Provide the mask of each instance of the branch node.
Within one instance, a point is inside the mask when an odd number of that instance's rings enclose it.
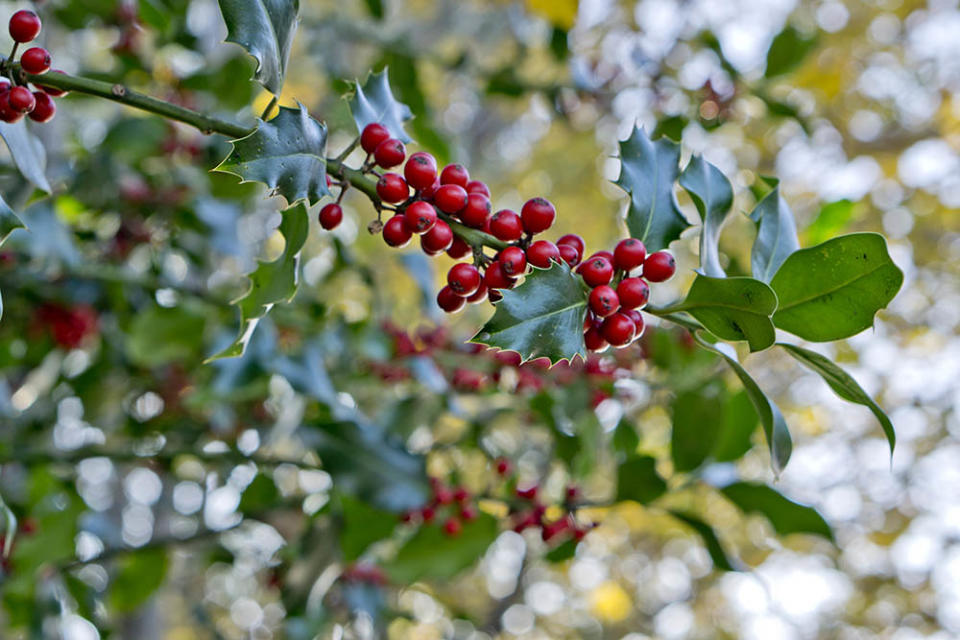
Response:
[[[120,84],[115,84],[111,87],[111,91],[114,96],[121,97],[125,96],[127,92],[125,87]]]

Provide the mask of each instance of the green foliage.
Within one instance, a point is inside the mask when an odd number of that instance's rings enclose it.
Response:
[[[889,256],[884,238],[875,233],[858,233],[838,237],[811,248],[796,251],[783,263],[770,283],[780,302],[773,319],[776,326],[807,340],[822,342],[850,337],[872,326],[877,312],[886,307],[896,294],[903,282],[903,274]]]
[[[167,551],[163,548],[150,548],[129,553],[118,559],[110,590],[110,605],[116,612],[125,613],[134,611],[150,598],[163,583],[168,567]]]
[[[389,536],[396,529],[397,519],[396,514],[370,505],[349,495],[340,495],[339,500],[342,511],[343,525],[340,537],[340,543],[345,561],[354,562],[372,544]]]
[[[410,142],[411,139],[404,129],[404,122],[412,118],[412,112],[409,106],[396,100],[391,89],[387,69],[377,73],[371,73],[363,84],[356,82],[354,93],[349,99],[350,109],[357,127],[358,132],[362,132],[367,125],[373,123],[378,123],[386,127],[392,136],[404,142]]]
[[[825,203],[821,208],[817,216],[813,221],[804,231],[804,239],[811,244],[819,244],[845,231],[851,222],[855,219],[860,208],[858,204],[846,199]]]
[[[12,232],[20,228],[26,228],[22,221],[3,199],[0,197],[0,245],[2,245]]]
[[[587,298],[581,279],[572,272],[566,263],[553,263],[549,269],[532,271],[520,286],[510,290],[503,290],[503,299],[497,304],[495,314],[471,340],[476,343],[518,352],[524,360],[546,357],[553,362],[569,359],[577,355],[585,357],[586,351],[583,339],[583,326],[587,305]]]
[[[790,255],[800,248],[794,218],[787,203],[780,194],[778,180],[766,179],[774,187],[760,201],[750,215],[751,219],[757,224],[757,234],[751,253],[751,266],[754,277],[764,282],[769,283],[777,271]]]
[[[677,394],[671,406],[672,416],[671,454],[675,470],[679,472],[691,471],[701,465],[714,449],[722,424],[724,401],[719,385],[709,385]]]
[[[281,498],[280,492],[271,478],[263,473],[258,473],[242,493],[239,507],[240,511],[246,514],[256,514],[277,505]]]
[[[645,505],[652,502],[664,494],[668,488],[665,481],[656,471],[656,461],[654,457],[643,455],[632,455],[619,465],[617,471],[617,488],[616,497],[617,501],[631,500]]]
[[[299,0],[219,0],[219,5],[228,31],[227,40],[244,48],[258,62],[255,77],[265,88],[278,96],[281,92],[290,52],[298,21]]]
[[[733,563],[724,550],[714,529],[700,518],[692,513],[678,510],[669,510],[670,514],[694,530],[702,539],[715,568],[725,571],[737,571]]]
[[[202,349],[206,319],[202,312],[185,305],[169,308],[153,306],[139,313],[135,316],[127,333],[126,351],[131,361],[138,366],[153,367],[167,364],[179,360],[183,360],[199,355]]]
[[[25,119],[14,123],[0,122],[0,135],[6,143],[12,158],[21,174],[37,188],[49,193],[52,189],[45,175],[46,163],[46,153],[42,144],[27,128]]]
[[[821,515],[813,508],[796,503],[766,485],[744,482],[735,482],[722,488],[721,493],[743,511],[749,513],[760,513],[770,521],[778,535],[787,535],[793,533],[806,533],[818,535],[833,541],[833,532]]]
[[[726,276],[719,259],[719,238],[722,225],[731,207],[733,200],[732,186],[729,181],[718,168],[706,161],[699,155],[694,155],[680,176],[679,183],[690,195],[701,217],[702,225],[700,236],[700,258],[701,272],[707,276],[721,278]]]
[[[465,523],[459,535],[454,537],[445,534],[439,524],[424,525],[408,540],[402,545],[393,559],[385,564],[384,568],[391,579],[401,584],[409,584],[422,579],[449,579],[474,563],[494,540],[498,530],[496,518],[481,512],[475,520]]]
[[[817,44],[817,36],[806,37],[795,28],[788,25],[774,38],[768,51],[766,59],[766,66],[764,74],[768,79],[794,70]]]

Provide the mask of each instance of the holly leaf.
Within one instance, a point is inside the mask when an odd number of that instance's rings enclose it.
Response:
[[[521,285],[511,290],[502,290],[503,298],[496,306],[495,314],[469,342],[477,343],[519,353],[524,361],[544,357],[554,362],[569,360],[578,355],[585,359],[586,350],[583,338],[583,327],[587,305],[587,298],[580,279],[574,275],[566,263],[555,261],[549,269],[532,271]]]
[[[783,263],[770,283],[779,300],[779,306],[772,319],[775,325],[804,339],[816,342],[832,341],[852,336],[872,326],[877,312],[888,305],[903,284],[903,274],[890,258],[883,236],[873,233],[856,233],[838,237],[811,248],[796,251]]]
[[[254,78],[275,95],[280,95],[292,44],[298,21],[299,0],[218,0],[228,33],[226,40],[242,47],[258,62]]]
[[[36,187],[48,193],[52,192],[51,187],[45,175],[46,157],[44,147],[38,138],[28,131],[25,119],[15,123],[0,122],[0,133],[7,145],[13,160],[22,175]]]
[[[727,571],[736,571],[736,569],[724,550],[714,529],[700,518],[688,512],[676,510],[669,510],[670,514],[694,530],[702,539],[715,567],[720,570]]]
[[[714,345],[704,339],[699,331],[693,335],[700,346],[723,357],[742,383],[761,420],[771,458],[771,464],[776,474],[780,473],[786,465],[792,452],[792,442],[785,419],[776,404],[768,398],[756,382],[739,362],[733,349],[729,345],[721,344]]]
[[[269,121],[260,121],[258,128],[243,138],[232,140],[233,150],[214,170],[235,175],[241,178],[242,182],[262,182],[293,204],[305,199],[312,205],[329,193],[326,183],[326,164],[325,157],[327,138],[327,127],[310,116],[302,104],[298,109],[280,107],[278,115]]]
[[[144,604],[162,584],[166,575],[168,564],[166,548],[147,548],[123,555],[117,562],[117,571],[112,582],[109,599],[112,609],[121,612],[132,612]]]
[[[803,36],[798,30],[791,26],[787,26],[780,33],[775,36],[767,53],[765,75],[768,78],[786,73],[797,67],[814,47],[817,41],[816,36],[808,37]]]
[[[378,123],[386,127],[392,137],[396,138],[406,143],[411,141],[402,124],[412,118],[412,112],[409,106],[397,100],[394,96],[389,83],[388,74],[388,69],[384,68],[380,73],[371,73],[363,84],[356,82],[354,94],[349,98],[349,106],[355,122],[360,132],[369,124]]]
[[[792,501],[770,487],[765,485],[745,482],[735,482],[720,489],[721,493],[743,511],[747,513],[755,512],[763,515],[769,520],[778,534],[782,536],[792,533],[811,533],[833,541],[833,533],[826,521],[815,509]]]
[[[721,387],[716,384],[708,384],[702,387],[678,393],[671,405],[672,422],[671,439],[671,455],[676,471],[683,472],[692,470],[700,466],[712,452],[719,436],[724,408],[724,398]]]
[[[348,495],[341,495],[339,498],[342,510],[343,524],[340,536],[340,545],[346,562],[354,562],[372,544],[385,538],[393,532],[398,521],[395,513],[380,509]]]
[[[718,168],[698,155],[694,155],[680,176],[679,183],[690,195],[701,217],[702,223],[700,239],[700,258],[701,272],[708,276],[720,278],[727,276],[719,262],[719,238],[723,222],[730,210],[733,200],[733,191],[730,182]]]
[[[498,531],[497,522],[490,514],[481,513],[475,520],[463,523],[463,527],[459,535],[452,537],[445,534],[441,526],[434,524],[423,525],[399,550],[393,560],[385,564],[384,569],[395,583],[407,585],[423,578],[448,579],[475,563],[485,552],[496,537]]]
[[[777,308],[777,297],[769,286],[758,280],[745,277],[719,278],[697,275],[684,301],[662,310],[666,313],[684,311],[692,315],[716,336],[728,340],[747,340],[751,351],[764,350],[775,342],[775,331],[771,316]]]
[[[0,196],[0,245],[2,245],[12,232],[21,228],[27,228],[23,222]]]
[[[652,142],[642,128],[635,128],[628,139],[619,143],[621,165],[620,174],[615,183],[631,196],[627,211],[627,225],[631,236],[641,240],[651,252],[666,248],[690,225],[680,211],[673,188],[679,172],[680,147],[676,143],[664,138]]]
[[[302,202],[281,212],[281,221],[279,230],[285,241],[284,252],[273,262],[260,262],[256,270],[249,275],[251,283],[248,291],[234,301],[241,309],[241,332],[237,339],[224,350],[207,360],[242,356],[260,319],[265,316],[276,303],[289,302],[297,291],[300,254],[307,237],[309,225],[307,208]]]
[[[155,367],[191,357],[200,352],[207,318],[197,310],[188,306],[180,306],[168,308],[155,305],[137,313],[133,318],[128,331],[125,347],[128,358],[136,365],[146,367]]]
[[[794,345],[783,343],[777,344],[804,365],[821,376],[839,398],[862,405],[870,409],[880,423],[888,441],[892,456],[895,445],[896,437],[892,423],[881,407],[865,392],[852,376],[826,357],[813,351]]]
[[[769,283],[777,271],[790,255],[799,249],[796,225],[790,208],[780,194],[778,181],[771,178],[765,179],[772,184],[773,189],[763,197],[749,216],[758,225],[757,234],[751,252],[751,267],[753,276],[761,281]]]
[[[652,456],[638,455],[632,455],[620,464],[617,471],[617,491],[616,498],[617,502],[628,500],[635,501],[641,504],[648,504],[665,493],[667,488],[666,482],[657,472],[655,468],[656,461]]]

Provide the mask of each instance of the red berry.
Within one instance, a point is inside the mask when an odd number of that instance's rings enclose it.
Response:
[[[484,228],[492,208],[491,203],[488,197],[479,193],[470,193],[467,197],[467,204],[459,214],[460,219],[468,226],[479,229]]]
[[[589,286],[594,287],[607,284],[612,280],[614,272],[611,262],[606,257],[592,257],[592,258],[580,266],[579,271],[580,275]]]
[[[436,178],[430,187],[419,191],[419,197],[425,200],[432,201],[441,185],[439,179],[440,178]]]
[[[622,346],[628,344],[633,339],[635,332],[635,323],[629,316],[622,312],[618,312],[604,320],[600,330],[604,338],[608,342],[614,346]]]
[[[607,285],[602,285],[593,289],[589,296],[589,305],[593,313],[600,317],[604,318],[613,314],[619,309],[620,303],[617,292],[611,287]]]
[[[469,175],[467,169],[460,164],[450,164],[444,167],[440,175],[440,180],[442,185],[453,184],[466,188],[469,181]]]
[[[629,310],[624,312],[634,323],[635,328],[633,341],[635,341],[641,337],[645,328],[645,322],[641,313],[636,310]]]
[[[447,255],[451,258],[456,259],[461,259],[472,254],[472,249],[470,245],[460,237],[455,237],[450,247],[447,251]]]
[[[504,476],[511,471],[511,465],[508,459],[502,458],[498,458],[495,462],[495,468],[498,475]]]
[[[431,522],[434,518],[436,514],[436,510],[433,506],[427,505],[421,509],[421,517],[424,522]]]
[[[531,243],[526,252],[527,260],[532,266],[544,269],[551,267],[551,261],[560,261],[560,254],[558,248],[554,243],[544,240],[541,240]]]
[[[459,535],[462,529],[462,524],[457,518],[452,517],[444,522],[443,529],[445,534],[451,537],[455,537]]]
[[[495,261],[487,267],[484,278],[484,283],[489,290],[498,289],[510,289],[515,282],[507,276],[503,270],[501,264],[497,261]]]
[[[406,153],[405,147],[401,141],[393,138],[388,138],[379,144],[374,151],[374,157],[377,164],[384,168],[390,168],[398,165],[402,163],[405,157]]]
[[[517,497],[528,500],[532,500],[536,498],[538,490],[538,485],[533,485],[525,488],[517,488],[516,493]]]
[[[448,313],[453,313],[462,309],[466,302],[465,298],[456,294],[449,286],[444,286],[439,292],[437,296],[437,302],[441,309]]]
[[[624,270],[628,272],[642,265],[646,257],[646,250],[644,245],[640,240],[633,238],[628,238],[619,242],[616,246],[614,252],[614,258],[613,262],[616,269]]]
[[[434,197],[434,201],[440,210],[450,214],[458,213],[466,207],[468,202],[468,195],[462,186],[451,184],[446,185],[442,185],[437,191]]]
[[[11,17],[9,23],[9,32],[14,41],[21,43],[29,42],[36,38],[41,29],[41,22],[37,14],[32,11],[26,10],[21,10],[14,13]]]
[[[466,263],[458,263],[452,267],[448,273],[447,280],[451,289],[460,296],[467,297],[472,295],[479,289],[482,282],[482,276],[479,270],[473,265]]]
[[[638,277],[630,277],[621,281],[617,288],[617,295],[619,296],[621,306],[625,309],[633,309],[645,307],[649,298],[649,287],[643,279]]]
[[[410,204],[406,209],[403,215],[406,222],[407,228],[411,233],[416,233],[420,234],[428,231],[434,226],[437,221],[437,212],[431,204],[421,201],[417,201]]]
[[[409,157],[404,167],[404,176],[409,185],[418,191],[430,188],[437,178],[437,168],[436,161],[432,155],[426,152],[416,152]]]
[[[643,275],[649,282],[662,282],[671,278],[674,274],[676,270],[676,266],[674,258],[669,252],[662,250],[653,253],[648,256],[644,262],[643,269]]]
[[[579,498],[580,494],[579,488],[575,485],[568,485],[565,491],[566,500],[569,502],[575,501]]]
[[[390,134],[384,126],[378,123],[371,123],[364,128],[360,138],[361,147],[368,153],[373,153],[380,144],[390,138]]]
[[[486,284],[482,283],[479,287],[476,292],[467,298],[467,302],[473,304],[482,302],[487,299],[488,291]]]
[[[435,499],[438,504],[443,505],[449,504],[454,501],[454,497],[453,493],[450,489],[439,484],[437,484],[435,488]]]
[[[9,101],[10,91],[7,90],[0,93],[0,120],[10,123],[17,122],[23,117],[23,113],[17,111],[11,106]]]
[[[523,232],[522,223],[520,218],[515,212],[505,209],[494,214],[490,219],[490,231],[492,235],[505,242],[512,242],[520,239]]]
[[[11,108],[21,113],[29,113],[35,108],[36,101],[32,93],[25,86],[17,86],[10,90],[8,98]]]
[[[477,518],[478,514],[477,510],[473,507],[469,505],[463,505],[460,510],[459,515],[462,520],[467,522],[475,520]]]
[[[484,195],[490,198],[490,193],[489,189],[485,183],[481,181],[477,180],[471,180],[466,184],[465,188],[468,193],[479,193]]]
[[[53,87],[43,86],[38,87],[41,89],[52,97],[60,97],[66,95],[68,91],[61,89]],[[51,71],[51,73],[57,73],[61,74],[65,73],[61,70],[56,69]]]
[[[56,108],[53,99],[46,93],[42,91],[36,91],[33,93],[36,103],[34,109],[30,112],[29,117],[34,121],[42,123],[49,122],[54,116],[56,112]]]
[[[585,250],[585,245],[583,240],[579,235],[573,234],[566,234],[557,240],[556,244],[559,246],[566,245],[572,246],[577,249],[578,254],[582,257]]]
[[[42,74],[48,71],[51,65],[51,57],[49,52],[45,49],[41,47],[31,47],[22,54],[20,60],[23,70],[31,74]]]
[[[581,253],[576,247],[569,244],[565,244],[561,245],[558,245],[558,251],[561,259],[562,259],[571,267],[576,266],[579,262],[581,257]]]
[[[605,350],[609,345],[599,328],[595,327],[591,327],[584,333],[584,340],[586,348],[591,351],[598,352]]]
[[[385,223],[382,233],[384,240],[389,246],[397,248],[404,246],[411,240],[412,233],[406,228],[405,215],[401,214],[396,214]]]
[[[530,234],[535,234],[543,232],[553,224],[556,214],[553,204],[541,197],[537,197],[527,201],[523,206],[521,210],[521,215],[524,231]]]
[[[429,255],[438,255],[451,247],[454,237],[453,231],[447,223],[441,220],[437,220],[435,224],[425,233],[420,238],[422,250]]]
[[[614,261],[614,256],[612,252],[604,250],[596,252],[587,258],[584,262],[588,262],[596,258],[606,258],[612,266]]]
[[[322,228],[326,230],[331,230],[335,228],[341,223],[343,216],[343,212],[340,205],[335,203],[330,203],[321,208],[319,215],[319,222]]]
[[[526,255],[520,247],[511,246],[502,250],[497,258],[504,272],[507,276],[514,277],[522,275],[526,271],[527,261]]]
[[[388,172],[382,175],[378,181],[376,187],[377,193],[381,200],[388,203],[398,203],[406,200],[409,195],[409,189],[407,184],[403,177],[396,173]]]

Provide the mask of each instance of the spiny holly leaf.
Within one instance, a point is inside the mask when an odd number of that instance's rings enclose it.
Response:
[[[254,181],[264,183],[292,204],[305,199],[312,205],[329,193],[326,183],[326,166],[325,157],[327,137],[327,127],[310,116],[302,104],[298,109],[281,107],[277,116],[269,121],[261,121],[257,129],[246,137],[231,141],[233,149],[229,156],[213,170],[237,175],[244,182]]]
[[[779,306],[772,319],[776,326],[812,342],[824,342],[850,337],[872,326],[876,312],[888,305],[903,284],[903,274],[889,256],[884,238],[876,233],[857,233],[838,237],[811,248],[796,251],[784,262],[770,283],[779,300]]]
[[[677,203],[673,188],[679,172],[680,145],[664,138],[652,142],[642,128],[635,128],[628,139],[619,143],[621,166],[620,174],[615,183],[631,195],[627,213],[627,225],[631,236],[641,240],[651,252],[666,248],[690,225],[683,216]]]
[[[777,271],[790,255],[800,248],[794,218],[789,206],[780,194],[778,180],[766,178],[773,188],[757,205],[749,217],[758,225],[757,235],[751,251],[751,266],[753,276],[761,281],[769,283]]]
[[[470,341],[516,352],[525,360],[547,357],[553,362],[572,359],[576,355],[587,357],[583,336],[583,325],[586,313],[587,297],[580,280],[565,262],[555,263],[547,270],[536,269],[514,290],[502,290],[503,298],[496,306],[495,314]]]
[[[39,140],[27,130],[25,119],[15,123],[0,122],[0,133],[7,145],[14,162],[22,175],[38,188],[49,193],[51,189],[50,185],[45,176],[46,156],[43,146]]]
[[[829,359],[820,354],[798,346],[784,343],[777,344],[800,362],[820,375],[835,393],[842,399],[868,407],[880,423],[887,438],[892,456],[895,445],[895,433],[892,423],[881,407],[866,393],[853,377]]]
[[[764,393],[756,382],[739,362],[734,351],[730,345],[720,344],[712,344],[703,338],[699,331],[693,335],[699,345],[723,357],[742,383],[761,420],[771,458],[771,464],[775,473],[779,474],[786,465],[792,452],[792,442],[785,419],[779,409]]]
[[[226,41],[237,44],[245,49],[259,63],[254,77],[275,95],[280,95],[290,51],[298,21],[299,0],[219,0],[220,9],[228,30]]]
[[[728,340],[747,340],[751,351],[764,350],[775,342],[775,329],[770,317],[777,308],[777,298],[772,289],[761,281],[745,277],[719,278],[697,275],[684,301],[663,310],[667,312],[686,311],[699,320],[706,328],[719,337]]]
[[[497,535],[497,521],[490,515],[482,513],[475,520],[463,523],[463,528],[458,536],[452,537],[445,534],[441,526],[434,524],[424,525],[400,548],[393,560],[385,564],[384,568],[392,580],[399,584],[410,584],[422,578],[448,579],[475,563],[486,551]]]
[[[350,110],[360,132],[369,124],[378,123],[386,127],[392,136],[404,142],[408,142],[412,140],[403,128],[403,123],[412,118],[412,112],[409,106],[396,100],[390,86],[388,76],[388,71],[385,67],[380,73],[371,73],[363,85],[357,82],[355,92],[349,99]]]
[[[724,550],[714,529],[700,518],[688,512],[676,510],[669,510],[670,514],[694,530],[703,540],[707,550],[716,568],[725,571],[736,571],[736,569]]]
[[[822,536],[832,541],[833,533],[826,521],[815,509],[793,502],[769,486],[745,482],[735,482],[720,489],[723,494],[744,512],[758,512],[766,517],[780,536],[792,533],[809,533]]]
[[[720,264],[718,245],[721,228],[725,218],[729,212],[733,201],[733,191],[730,182],[719,169],[698,155],[694,155],[680,176],[679,183],[690,195],[701,217],[702,225],[700,240],[700,254],[701,272],[708,276],[720,278],[727,276]]]
[[[242,355],[260,319],[268,313],[274,304],[291,300],[297,291],[300,253],[308,234],[309,225],[307,208],[302,202],[281,212],[282,217],[279,229],[285,240],[284,253],[272,262],[260,262],[256,270],[249,275],[251,285],[248,291],[233,303],[239,305],[241,312],[241,332],[237,339],[227,348],[208,360],[231,357],[237,357]]]
[[[0,199],[0,245],[2,245],[12,232],[20,228],[26,228],[26,226],[11,208],[7,204],[1,197]]]

